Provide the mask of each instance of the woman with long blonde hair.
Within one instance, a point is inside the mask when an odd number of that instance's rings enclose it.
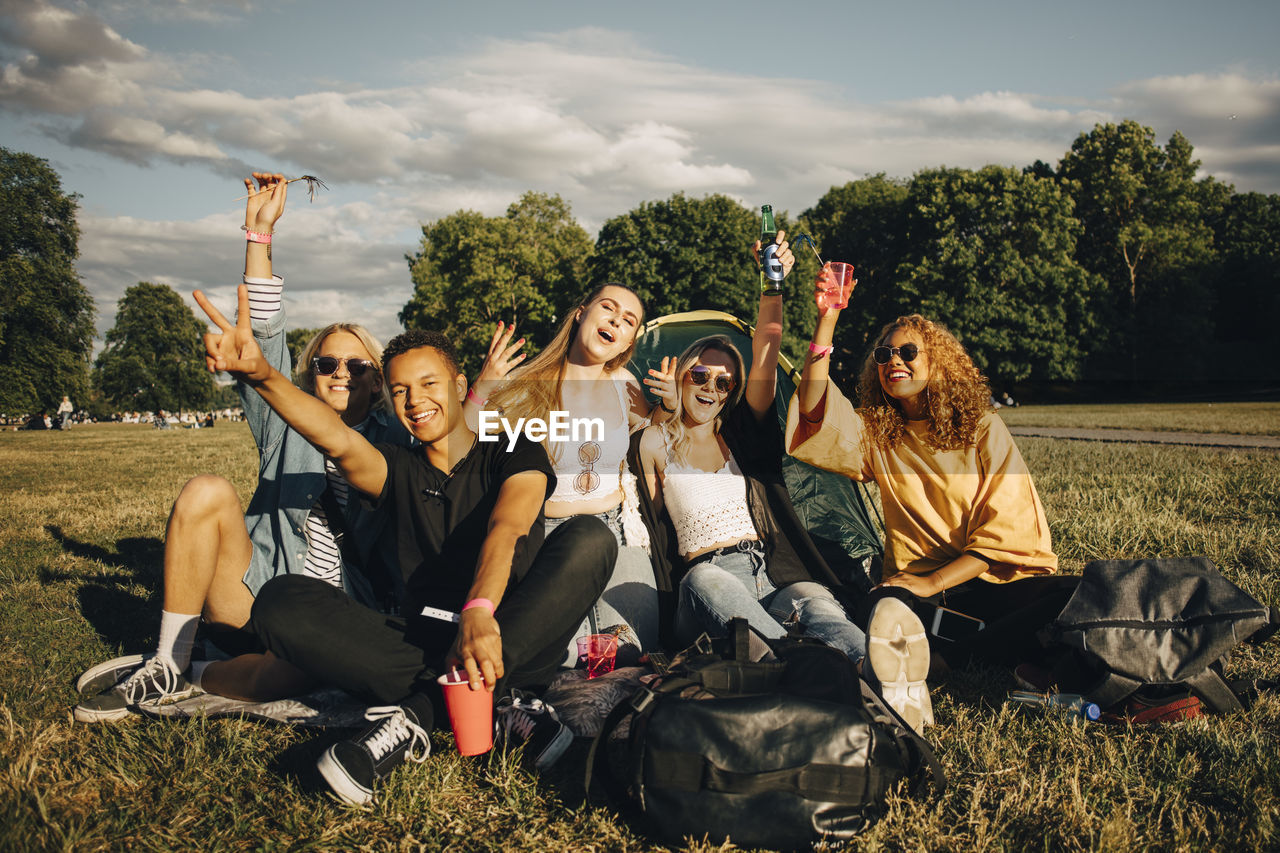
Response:
[[[625,463],[632,431],[651,421],[665,417],[664,403],[649,404],[639,383],[627,369],[645,313],[639,295],[621,283],[609,283],[596,288],[566,316],[549,344],[533,359],[521,366],[523,338],[512,341],[516,328],[499,323],[493,335],[487,358],[467,398],[467,421],[480,431],[482,410],[491,408],[513,425],[519,418],[549,420],[552,412],[565,412],[570,419],[596,420],[604,429],[566,441],[543,440],[558,480],[544,507],[548,532],[574,515],[598,515],[615,533],[621,546],[611,582],[582,630],[587,633],[615,630],[640,649],[658,648],[658,604],[653,571],[646,548],[647,534],[637,512],[624,510],[625,497],[635,489]],[[673,395],[670,381],[658,370],[644,381],[663,401]]]

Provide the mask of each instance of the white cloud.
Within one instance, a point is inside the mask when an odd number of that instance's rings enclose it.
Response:
[[[1037,159],[1056,163],[1077,135],[1097,123],[1132,117],[1155,128],[1161,141],[1179,129],[1195,144],[1205,170],[1250,189],[1280,192],[1280,82],[1236,72],[1130,81],[1098,101],[1004,90],[891,102],[858,101],[824,82],[725,73],[654,53],[627,33],[588,28],[516,39],[491,39],[405,66],[397,83],[373,88],[356,79],[290,96],[231,84],[216,57],[164,55],[128,40],[84,6],[58,7],[45,0],[0,0],[0,107],[56,140],[136,164],[173,161],[236,177],[248,169],[243,162],[321,176],[335,189],[314,205],[301,205],[297,186],[276,257],[288,260],[291,292],[303,294],[294,319],[309,326],[352,314],[385,335],[395,330],[394,314],[410,295],[404,252],[414,250],[418,224],[466,207],[497,216],[525,190],[560,193],[589,230],[642,201],[687,193],[725,192],[753,206],[766,200],[797,215],[831,186],[874,172],[904,177],[933,166],[1027,165]],[[99,301],[105,326],[124,287],[141,279],[229,289],[240,261],[236,215],[185,223],[140,222],[114,217],[83,217],[82,271]],[[203,8],[192,0],[172,6],[173,14],[194,16]],[[242,13],[243,3],[210,7],[216,15]],[[205,72],[203,86],[191,86],[185,76]]]

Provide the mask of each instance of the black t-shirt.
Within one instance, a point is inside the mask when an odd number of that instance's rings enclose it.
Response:
[[[431,465],[421,447],[408,448],[385,444],[374,445],[387,459],[388,475],[382,494],[371,502],[375,509],[390,513],[397,541],[398,562],[405,582],[405,615],[415,615],[425,604],[458,613],[473,582],[478,559],[501,488],[507,478],[524,471],[541,471],[547,475],[546,496],[554,491],[556,479],[543,446],[520,436],[510,453],[505,442],[477,442],[450,475]],[[524,576],[544,538],[544,519],[540,510],[523,549],[518,549],[512,574],[517,581]]]

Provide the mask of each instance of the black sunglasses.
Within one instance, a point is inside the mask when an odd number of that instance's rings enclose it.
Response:
[[[699,365],[689,369],[686,375],[687,381],[697,386],[704,386],[712,379],[712,373],[708,367]],[[715,375],[715,389],[722,393],[728,393],[735,387],[733,379],[726,374]]]
[[[894,355],[899,355],[904,363],[910,363],[916,358],[920,351],[918,346],[913,343],[906,343],[900,347],[878,346],[873,350],[873,358],[876,363],[882,365],[888,364]]]
[[[311,360],[312,369],[316,374],[328,376],[334,374],[338,369],[340,364],[345,363],[350,376],[355,379],[363,376],[366,371],[374,368],[374,364],[367,360],[354,358],[340,359],[329,356],[318,356]]]

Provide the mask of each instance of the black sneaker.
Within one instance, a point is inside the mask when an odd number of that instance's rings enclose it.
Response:
[[[339,742],[330,747],[320,758],[317,765],[320,773],[338,798],[351,805],[363,805],[372,801],[376,785],[407,759],[419,763],[425,760],[430,750],[428,730],[432,721],[431,707],[425,697],[415,696],[401,705],[370,707],[364,717],[374,723],[354,739]]]
[[[500,700],[496,708],[498,734],[504,748],[511,750],[523,747],[523,761],[529,766],[539,771],[549,768],[561,757],[573,741],[573,733],[560,721],[553,708],[531,694],[513,689],[509,695]]]
[[[134,672],[114,686],[80,702],[73,711],[74,719],[80,722],[104,722],[122,719],[135,713],[134,708],[141,703],[184,698],[199,692],[182,673],[178,672],[166,658],[154,657],[137,667]]]

